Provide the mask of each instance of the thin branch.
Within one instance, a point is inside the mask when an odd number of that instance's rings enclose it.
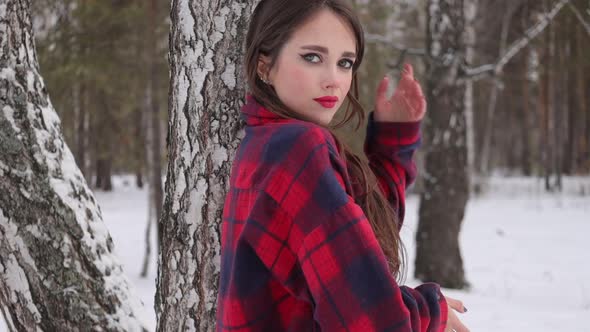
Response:
[[[380,43],[392,48],[396,50],[404,53],[408,55],[421,56],[426,56],[426,49],[411,48],[401,44],[395,42],[381,35],[375,34],[366,33],[365,38],[366,42],[371,43]]]
[[[584,20],[584,18],[582,14],[574,4],[570,3],[569,2],[568,6],[573,13],[584,28],[588,35],[590,35],[590,24]]]
[[[392,48],[401,53],[397,59],[386,64],[386,66],[390,69],[398,71],[401,71],[405,60],[406,56],[410,55],[420,57],[426,57],[426,49],[410,48],[405,46],[405,45],[397,43],[381,35],[376,34],[372,34],[366,33],[365,38],[366,42],[371,43],[379,43]]]
[[[512,43],[505,53],[503,54],[495,64],[488,64],[474,68],[465,68],[465,74],[469,80],[478,80],[487,76],[495,76],[499,74],[505,65],[537,36],[543,31],[564,6],[570,2],[570,0],[561,0],[554,6],[550,12],[545,15],[543,19],[530,28],[525,32],[524,36]]]

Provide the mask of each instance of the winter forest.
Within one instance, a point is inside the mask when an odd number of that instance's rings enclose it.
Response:
[[[242,70],[243,44],[251,14],[259,0],[143,0],[0,0],[0,331],[214,331],[220,261],[220,223],[233,157],[244,131],[239,111],[247,89]],[[359,70],[360,102],[371,111],[378,82],[385,74],[397,83],[404,63],[412,63],[427,100],[427,114],[422,123],[422,144],[417,154],[418,179],[408,192],[404,225],[400,233],[407,253],[403,282],[410,287],[431,281],[440,284],[444,293],[461,300],[470,311],[459,317],[471,331],[589,331],[582,317],[590,317],[590,267],[588,260],[590,225],[590,0],[349,0],[365,27],[366,55]],[[354,150],[362,152],[366,125],[337,128],[338,135]]]

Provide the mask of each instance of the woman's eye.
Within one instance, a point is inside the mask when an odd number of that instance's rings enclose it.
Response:
[[[302,56],[306,61],[313,63],[318,63],[322,60],[321,59],[318,54],[313,53],[309,53],[311,54],[306,54]]]
[[[346,59],[344,59],[339,61],[339,66],[345,69],[351,69],[353,67],[354,63],[352,60]]]

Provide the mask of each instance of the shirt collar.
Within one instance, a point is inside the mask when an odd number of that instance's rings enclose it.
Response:
[[[246,103],[242,106],[241,111],[241,118],[245,121],[247,125],[252,126],[262,125],[271,122],[275,122],[279,120],[285,120],[284,118],[260,105],[250,93],[246,97]]]

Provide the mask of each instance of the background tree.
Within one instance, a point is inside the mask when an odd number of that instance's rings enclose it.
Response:
[[[146,100],[147,96],[158,104],[158,110],[165,109],[168,89],[168,78],[166,60],[168,23],[166,10],[159,10],[154,18],[148,22],[149,7],[142,2],[127,0],[112,1],[52,0],[42,0],[33,3],[35,18],[40,65],[59,114],[63,121],[64,135],[74,150],[76,159],[88,181],[97,189],[112,190],[112,175],[116,173],[135,173],[137,185],[143,185],[148,163],[146,146],[151,146],[145,137],[148,133],[148,117],[145,113],[153,109]],[[151,82],[152,72],[146,61],[151,58],[155,69],[154,75],[161,77],[148,95],[146,83]],[[160,157],[160,165],[164,160],[164,147],[160,138],[159,151],[149,150]],[[164,128],[166,121],[166,114],[159,111],[159,128]],[[149,165],[157,165],[151,160]]]
[[[502,20],[499,56],[490,60],[491,64],[482,65],[475,69],[470,68],[466,56],[472,51],[465,45],[466,27],[466,9],[473,9],[474,0],[427,1],[427,54],[425,58],[427,77],[426,87],[429,109],[424,125],[425,131],[425,158],[424,187],[420,194],[419,225],[416,236],[417,245],[415,277],[424,281],[434,281],[446,287],[461,288],[467,285],[464,274],[458,238],[469,194],[470,170],[467,149],[468,144],[466,114],[466,94],[469,90],[467,82],[475,80],[485,73],[492,73],[494,77],[500,76],[506,66],[536,37],[553,21],[569,1],[565,0],[554,1],[541,11],[541,19],[523,32],[516,40],[506,45],[514,12],[521,7],[524,2],[515,3]],[[498,92],[495,84],[491,92],[486,125],[493,121],[489,114],[494,114]],[[487,163],[487,144],[484,143],[483,160]],[[479,1],[477,7],[485,8],[491,3]],[[546,135],[559,141],[560,136]],[[490,17],[501,18],[484,11]],[[519,140],[512,136],[510,142]],[[475,57],[471,54],[469,61]]]
[[[0,101],[0,222],[0,302],[7,325],[11,331],[71,331],[105,329],[115,331],[144,331],[142,306],[131,290],[120,265],[113,253],[113,243],[103,223],[100,210],[62,137],[60,121],[50,101],[39,71],[29,10],[29,0],[2,0],[0,4],[0,90],[2,94]]]
[[[424,191],[420,194],[419,225],[416,235],[417,245],[415,276],[421,280],[435,281],[445,287],[461,288],[466,285],[459,245],[458,236],[469,196],[469,178],[467,172],[467,145],[465,111],[465,84],[459,80],[462,76],[461,69],[465,61],[466,47],[464,38],[465,30],[465,2],[470,0],[427,1],[427,27],[426,94],[429,110],[424,122],[425,142],[423,149],[425,150]]]
[[[510,44],[505,50],[508,55],[513,48],[515,52],[509,61],[504,61],[506,68],[495,73],[493,85],[489,79],[478,82],[476,104],[486,112],[476,113],[478,147],[475,151],[482,177],[488,178],[492,173],[534,175],[544,177],[547,189],[551,190],[559,177],[559,169],[566,169],[574,153],[565,153],[566,149],[576,150],[576,154],[581,156],[580,146],[563,140],[570,135],[576,135],[583,142],[583,119],[579,128],[568,120],[585,114],[584,106],[585,98],[574,97],[569,91],[578,90],[570,87],[574,85],[574,77],[585,73],[584,63],[577,61],[573,49],[576,33],[567,30],[575,26],[584,29],[571,8],[588,8],[588,3],[577,1],[522,1],[512,2],[509,11],[499,10],[490,1],[482,1],[477,47],[479,63],[487,63],[495,61],[488,55],[497,53],[499,36],[505,35]],[[570,61],[558,64],[553,54],[570,54]],[[561,89],[560,93],[569,96],[562,101],[554,101],[555,89]],[[555,31],[562,31],[558,39],[563,43],[559,46],[550,40]],[[588,173],[581,166],[568,174]],[[559,78],[551,78],[556,74],[569,78],[558,85]],[[559,121],[561,128],[556,132],[552,130],[555,120]],[[557,119],[554,112],[555,107],[561,110]],[[502,26],[506,26],[506,34],[502,34]],[[557,140],[554,135],[564,135]],[[554,165],[563,165],[557,169]],[[587,160],[587,156],[580,159]]]
[[[148,177],[149,188],[148,195],[148,217],[146,231],[146,251],[141,276],[147,276],[148,268],[151,255],[151,247],[150,243],[152,226],[158,227],[157,222],[162,212],[163,197],[162,178],[162,117],[160,97],[158,90],[162,80],[161,69],[161,64],[166,47],[162,47],[160,42],[163,30],[159,28],[163,26],[157,23],[163,20],[160,0],[152,0],[143,3],[146,14],[146,29],[140,33],[147,33],[144,45],[144,49],[140,57],[143,61],[147,72],[145,84],[144,105],[145,111],[141,113],[145,116],[146,122],[145,130]]]

